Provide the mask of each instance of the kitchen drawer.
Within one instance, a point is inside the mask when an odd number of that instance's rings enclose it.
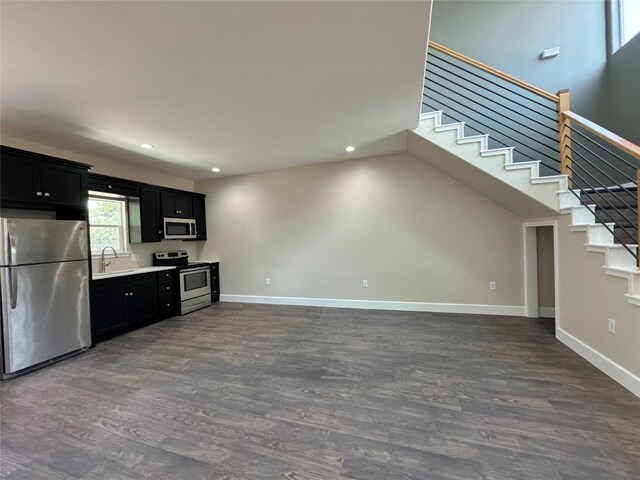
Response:
[[[158,312],[159,318],[163,320],[178,314],[179,304],[180,303],[171,297],[163,297],[159,299]]]
[[[176,271],[174,270],[168,270],[164,271],[158,272],[158,278],[159,282],[169,281],[172,282]]]
[[[167,282],[164,281],[160,283],[159,284],[159,296],[164,297],[170,296],[171,297],[174,295],[175,291],[174,283],[171,280]]]

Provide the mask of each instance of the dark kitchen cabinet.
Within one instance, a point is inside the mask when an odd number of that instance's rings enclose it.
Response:
[[[3,149],[1,160],[0,191],[0,199],[4,202],[37,203],[41,203],[41,197],[36,195],[39,190],[41,194],[40,186],[39,163],[23,157],[17,157],[5,154]]]
[[[160,206],[160,189],[144,186],[140,186],[138,198],[130,198],[128,201],[129,238],[131,243],[156,242],[160,242],[163,238],[163,225]]]
[[[212,302],[217,302],[220,298],[220,285],[219,266],[219,262],[215,262],[210,264],[211,288],[211,292]]]
[[[86,170],[70,167],[64,165],[48,164],[41,165],[41,186],[43,193],[43,203],[52,205],[81,208],[87,208],[88,191],[87,174]]]
[[[115,194],[127,197],[139,197],[140,193],[140,186],[134,182],[126,181],[113,177],[90,173],[88,177],[88,187],[90,191]]]
[[[44,209],[77,209],[86,213],[88,194],[88,170],[90,166],[8,147],[2,145],[0,159],[0,199],[2,206],[11,208]]]
[[[207,240],[206,214],[205,209],[205,195],[193,194],[192,198],[193,208],[193,217],[196,222],[196,240]]]
[[[161,208],[161,201],[159,189],[147,187],[142,187],[140,195],[140,214],[141,224],[142,242],[157,242],[161,241],[164,235]]]
[[[103,340],[112,336],[158,320],[158,302],[157,281],[155,273],[140,274],[116,277],[92,281],[91,304],[91,312],[94,337],[97,341]]]
[[[126,331],[126,319],[124,311],[124,300],[123,291],[120,285],[116,286],[108,285],[110,279],[105,279],[93,283],[95,285],[91,294],[91,313],[92,329],[94,333],[94,342],[107,338],[121,332]]]
[[[179,314],[180,308],[180,303],[178,279],[178,273],[176,269],[158,272],[158,315],[160,319],[165,319]]]
[[[161,194],[162,217],[187,218],[193,218],[192,195],[188,193],[181,193],[162,189]]]

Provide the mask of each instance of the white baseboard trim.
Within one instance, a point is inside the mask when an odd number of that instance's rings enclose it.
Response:
[[[538,307],[538,316],[541,318],[555,318],[555,307]]]
[[[557,328],[557,339],[559,340],[597,368],[629,390],[638,397],[640,397],[640,377],[634,374],[575,337],[560,328]]]
[[[314,298],[238,295],[222,294],[219,299],[224,302],[253,303],[285,305],[311,306],[341,308],[410,311],[442,313],[456,313],[513,316],[525,316],[525,306],[520,306],[442,303],[391,301],[339,299]]]

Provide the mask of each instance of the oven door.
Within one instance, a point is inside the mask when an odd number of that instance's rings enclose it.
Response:
[[[180,297],[182,302],[188,300],[206,295],[210,297],[211,291],[209,266],[185,270],[180,272]]]
[[[188,219],[172,218],[164,217],[164,239],[195,239],[197,234],[196,229],[196,223],[194,219]]]

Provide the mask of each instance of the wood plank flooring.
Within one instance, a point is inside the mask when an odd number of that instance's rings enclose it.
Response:
[[[522,318],[332,309],[222,303],[183,317],[174,318],[104,342],[87,353],[1,385],[0,477],[8,479],[45,479],[118,480],[143,478],[175,480],[221,479],[356,480],[422,479],[515,480],[639,479],[640,470],[640,400],[555,340],[547,323]]]

